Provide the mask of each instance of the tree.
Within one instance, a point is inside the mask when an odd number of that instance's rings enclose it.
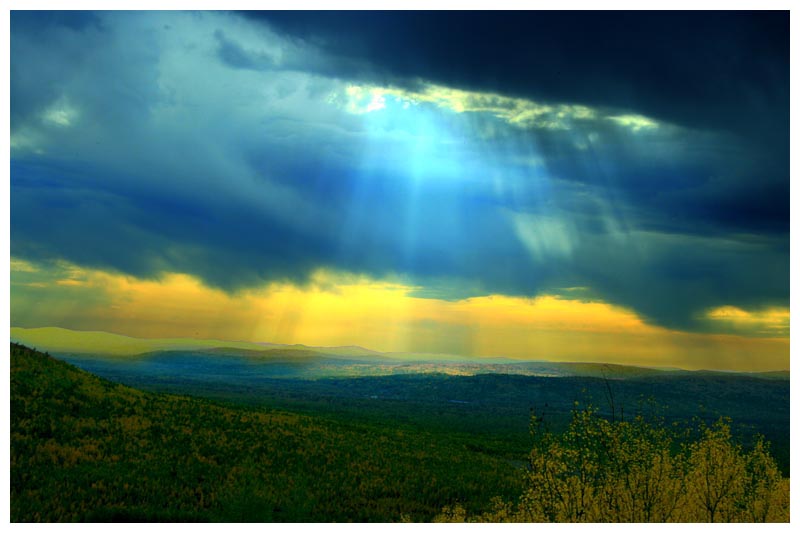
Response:
[[[550,431],[542,419],[533,414],[531,423],[533,442],[525,489],[516,505],[497,499],[494,511],[472,518],[459,506],[447,508],[437,519],[441,521],[604,522],[783,522],[789,519],[788,482],[783,480],[764,440],[758,440],[752,450],[747,452],[731,438],[730,421],[723,419],[709,427],[701,426],[695,437],[657,418],[649,420],[640,415],[628,421],[604,419],[593,406],[575,410],[568,428],[559,434]]]

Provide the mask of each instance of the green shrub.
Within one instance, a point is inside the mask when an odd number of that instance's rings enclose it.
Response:
[[[549,431],[541,418],[532,416],[533,447],[524,491],[515,504],[497,500],[493,511],[472,518],[459,506],[448,507],[437,517],[438,521],[542,522],[789,522],[788,480],[782,478],[764,440],[758,440],[751,450],[746,451],[732,439],[729,420],[721,420],[710,427],[702,426],[695,433],[639,416],[631,420],[610,421],[598,415],[596,408],[575,409],[569,428],[560,434]]]

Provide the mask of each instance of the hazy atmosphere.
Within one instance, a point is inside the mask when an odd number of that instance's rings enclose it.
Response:
[[[220,12],[164,11],[10,12],[10,297],[8,513],[11,522],[154,523],[789,523],[791,505],[789,12],[384,11]]]
[[[11,12],[11,325],[25,328],[51,326],[146,337],[219,339],[331,346],[358,345],[375,350],[733,370],[789,369],[789,21],[786,13],[522,13],[510,18],[496,13],[371,13]]]

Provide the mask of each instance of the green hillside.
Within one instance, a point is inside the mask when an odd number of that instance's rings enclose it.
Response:
[[[227,407],[185,397],[146,393],[106,381],[42,353],[11,343],[11,520],[18,521],[392,521],[408,518],[419,521],[432,519],[444,506],[461,503],[474,513],[489,510],[491,496],[513,497],[521,493],[521,472],[505,460],[468,449],[464,444],[423,433],[268,410]]]

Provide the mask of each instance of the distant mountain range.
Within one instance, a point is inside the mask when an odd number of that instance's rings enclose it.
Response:
[[[718,373],[713,371],[690,371],[672,368],[652,368],[600,363],[531,361],[498,358],[479,358],[445,354],[378,352],[358,346],[318,347],[296,344],[290,345],[282,344],[183,338],[146,339],[96,331],[77,331],[54,327],[34,328],[11,327],[11,341],[61,356],[85,368],[98,364],[133,364],[166,365],[173,369],[177,366],[187,371],[198,370],[233,371],[237,374],[251,373],[273,378],[287,377],[313,379],[329,377],[350,377],[422,373],[434,373],[454,375],[503,374],[558,377],[569,376],[620,379],[705,373]],[[789,379],[789,371],[736,373],[766,379]]]

